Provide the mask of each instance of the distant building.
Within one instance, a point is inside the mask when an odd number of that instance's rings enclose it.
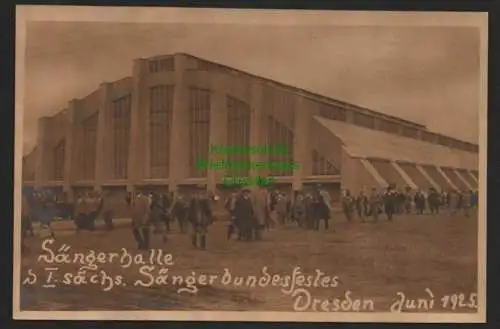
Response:
[[[210,190],[221,189],[223,171],[198,168],[197,161],[210,159],[209,145],[287,145],[289,155],[229,155],[226,161],[296,161],[301,165],[299,170],[276,169],[270,172],[243,170],[231,173],[240,176],[273,175],[278,188],[299,188],[312,183],[321,183],[339,197],[341,186],[356,193],[363,189],[395,183],[399,187],[452,189],[476,188],[478,175],[478,146],[429,131],[422,125],[335,100],[185,54],[134,60],[133,76],[111,83],[103,83],[96,91],[84,98],[70,101],[67,109],[53,116],[39,119],[37,147],[23,161],[23,185],[39,187],[57,187],[71,193],[87,189],[112,189],[119,192],[156,188],[174,190],[202,184]]]

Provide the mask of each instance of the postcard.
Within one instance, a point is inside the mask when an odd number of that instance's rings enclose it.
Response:
[[[375,12],[114,7],[24,6],[16,7],[16,109],[14,283],[13,315],[17,319],[163,320],[168,321],[373,322],[486,322],[486,185],[487,13],[447,12]]]

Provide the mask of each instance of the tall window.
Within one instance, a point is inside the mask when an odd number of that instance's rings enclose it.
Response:
[[[230,146],[246,147],[250,146],[250,128],[251,112],[249,106],[244,102],[235,98],[228,96],[227,101],[227,145]],[[227,161],[231,163],[240,163],[244,164],[249,163],[250,158],[248,153],[243,153],[241,154],[228,154]],[[247,177],[249,172],[248,168],[233,168],[227,171],[229,175]]]
[[[150,166],[152,178],[164,178],[168,177],[170,157],[171,124],[172,120],[173,94],[173,86],[169,85],[161,85],[150,88],[149,132],[150,134]]]
[[[268,116],[267,131],[267,145],[274,148],[280,148],[284,147],[287,151],[287,154],[278,154],[273,152],[269,154],[269,160],[271,168],[270,173],[273,176],[293,176],[293,142],[294,136],[292,131],[278,121],[273,116]]]
[[[81,179],[87,180],[91,180],[95,179],[95,168],[96,156],[97,136],[98,111],[87,118],[82,122],[83,134],[82,146],[81,151],[81,162],[82,166],[81,171]]]
[[[329,104],[321,103],[320,106],[320,116],[324,117],[328,119],[340,121],[346,121],[347,115],[347,113],[345,109]]]
[[[371,116],[366,114],[354,112],[354,124],[364,127],[369,128],[374,128],[374,117]]]
[[[53,179],[58,181],[59,180],[63,180],[64,178],[64,174],[65,152],[65,141],[63,138],[63,140],[59,142],[56,146],[53,151],[54,162],[53,171]]]
[[[314,150],[312,152],[312,175],[316,176],[323,175],[335,175],[340,173],[338,169],[329,161],[320,155],[318,151]]]
[[[113,179],[127,179],[129,145],[130,143],[131,105],[131,96],[128,95],[118,99],[113,102],[112,120],[113,138],[113,154],[112,161]]]
[[[197,164],[199,160],[208,160],[210,121],[210,91],[208,90],[196,88],[190,88],[189,116],[190,128],[189,161],[189,177],[206,177],[207,172],[206,169],[199,168]]]

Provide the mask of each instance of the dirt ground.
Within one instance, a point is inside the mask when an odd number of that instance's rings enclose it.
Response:
[[[266,265],[270,274],[291,275],[295,267],[299,266],[305,275],[315,275],[317,268],[329,276],[338,276],[338,286],[331,288],[309,288],[314,297],[323,299],[343,297],[346,290],[352,291],[351,299],[363,298],[373,300],[375,311],[387,311],[396,299],[396,292],[403,292],[409,298],[427,298],[424,288],[431,288],[436,302],[433,312],[446,312],[439,301],[445,294],[464,293],[466,297],[477,291],[477,215],[470,217],[442,215],[434,216],[400,215],[392,223],[384,219],[377,223],[345,222],[340,214],[334,224],[335,231],[306,231],[292,225],[265,232],[262,241],[254,242],[227,241],[225,237],[227,221],[216,222],[209,230],[207,251],[196,250],[192,247],[188,235],[179,233],[175,225],[165,245],[157,235],[152,239],[152,248],[161,248],[167,253],[172,253],[175,264],[169,268],[169,275],[210,274],[223,274],[224,268],[229,269],[232,276],[261,275],[261,269]],[[99,268],[111,274],[121,274],[129,284],[115,287],[106,293],[99,285],[88,284],[80,286],[57,284],[56,288],[44,288],[41,282],[21,286],[21,310],[205,310],[248,311],[293,311],[294,298],[271,286],[264,288],[219,284],[200,286],[197,294],[177,293],[178,288],[171,285],[147,287],[134,286],[133,282],[141,277],[138,264],[124,270],[116,263],[103,265]],[[133,254],[138,253],[128,224],[122,224],[113,231],[82,232],[77,235],[62,226],[70,224],[58,224],[56,246],[66,244],[72,247],[71,251],[86,252],[92,250],[117,253],[123,246]],[[39,275],[39,281],[47,276],[43,267],[54,267],[37,261],[42,242],[40,238],[27,238],[29,252],[23,255],[21,280],[26,279],[29,268]],[[79,265],[58,265],[57,277],[66,272],[76,273]],[[465,308],[460,312],[472,312],[476,310]]]

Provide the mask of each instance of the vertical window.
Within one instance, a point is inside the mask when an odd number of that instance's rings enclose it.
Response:
[[[131,97],[132,96],[128,95],[114,101],[113,104],[112,118],[113,140],[113,155],[112,159],[113,177],[115,179],[127,179],[129,145],[130,143]]]
[[[168,177],[170,158],[171,125],[172,119],[173,95],[173,86],[169,85],[160,85],[150,88],[149,92],[150,96],[149,122],[150,144],[150,166],[151,178],[164,178]]]
[[[91,180],[95,179],[95,166],[96,158],[97,136],[98,112],[96,112],[82,122],[82,130],[83,128],[82,138],[81,159],[82,167],[80,173],[81,177],[80,178],[84,180]]]
[[[207,173],[206,169],[199,168],[197,164],[199,160],[208,160],[210,121],[210,91],[208,90],[196,88],[190,88],[189,97],[189,109],[190,135],[189,152],[189,177],[206,177]]]
[[[63,139],[64,140],[60,141],[54,149],[54,155],[53,153],[54,158],[53,177],[54,180],[59,181],[64,179],[65,147],[65,140]]]
[[[287,154],[280,154],[273,152],[269,154],[269,161],[271,168],[270,172],[271,176],[293,176],[293,169],[290,167],[293,163],[293,142],[294,136],[292,131],[278,121],[273,116],[268,116],[267,125],[267,145],[273,148],[282,148],[287,150]]]
[[[251,112],[249,106],[244,102],[235,98],[228,96],[227,101],[227,146],[246,147],[250,146],[250,128]],[[249,153],[243,153],[241,154],[228,154],[227,159],[229,163],[241,163],[244,165],[249,163],[250,159]],[[232,168],[228,170],[228,174],[232,176],[238,176],[247,177],[249,172],[248,168],[242,168]]]
[[[325,175],[334,175],[339,174],[339,170],[329,161],[320,155],[318,151],[314,150],[312,152],[312,175],[316,176]]]

